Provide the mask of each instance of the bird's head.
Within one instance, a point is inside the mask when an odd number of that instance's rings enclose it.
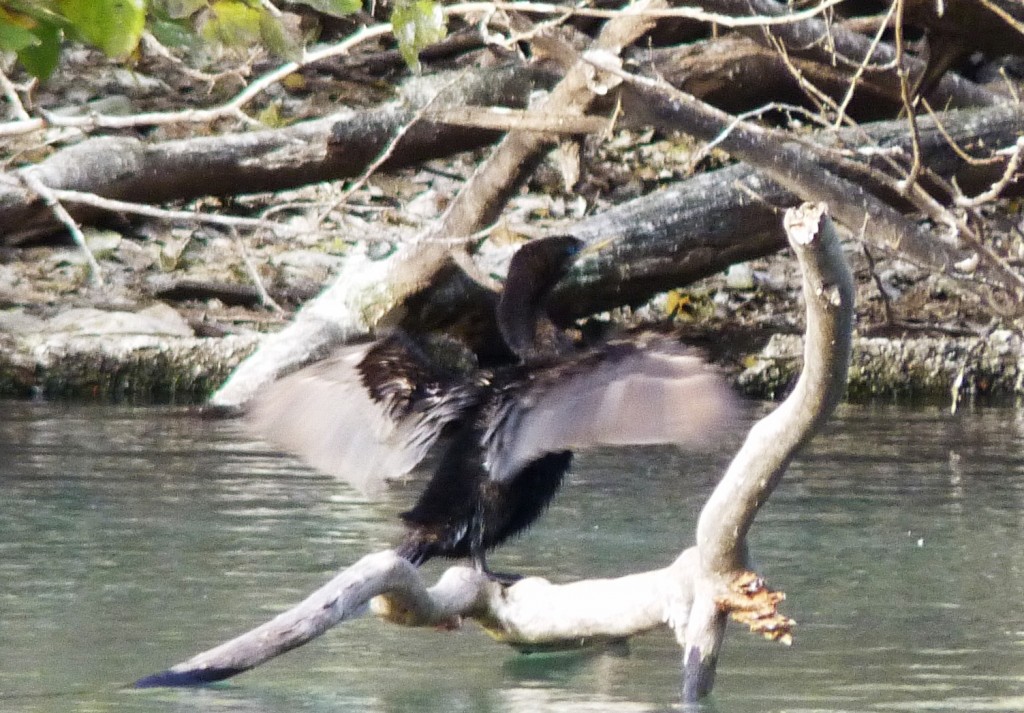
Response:
[[[516,284],[530,284],[529,291],[536,294],[548,291],[567,274],[586,245],[582,240],[569,235],[560,235],[533,240],[523,245],[515,254],[510,263],[505,287]]]

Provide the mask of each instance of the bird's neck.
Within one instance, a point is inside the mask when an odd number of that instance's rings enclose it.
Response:
[[[507,345],[523,362],[530,363],[552,358],[565,351],[567,339],[547,315],[545,305],[549,290],[530,289],[529,281],[518,281],[509,279],[498,303],[496,316],[500,331]]]

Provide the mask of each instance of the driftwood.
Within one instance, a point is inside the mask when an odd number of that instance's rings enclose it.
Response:
[[[496,69],[467,69],[455,74],[434,77],[430,88],[421,81],[401,101],[370,110],[354,110],[280,129],[194,138],[150,144],[127,136],[94,138],[60,151],[30,169],[23,169],[49,189],[81,192],[133,202],[156,203],[207,196],[272,191],[319,181],[360,176],[400,132],[405,132],[378,169],[394,169],[484,145],[498,138],[496,132],[482,128],[458,127],[415,117],[429,100],[433,107],[490,106],[523,107],[532,88],[552,86],[555,76],[543,62],[527,66],[510,65]],[[747,110],[769,100],[799,99],[800,89],[784,60],[760,28],[746,28],[747,42],[729,36],[670,51],[634,53],[639,62],[652,63],[671,83],[728,110]],[[810,82],[839,102],[853,78],[853,69],[870,44],[868,38],[817,18],[773,27],[770,35],[787,45],[792,65]],[[0,239],[12,246],[62,227],[17,170],[0,176]],[[872,70],[857,79],[858,100],[879,112],[898,106],[900,95],[891,46],[877,45]],[[1005,98],[954,75],[945,76],[930,99],[933,106],[946,108],[996,104]],[[703,0],[708,10],[726,13],[776,15],[787,13],[785,6],[772,0],[760,0],[751,7],[743,0]],[[101,209],[63,197],[74,219],[92,221]],[[819,39],[826,37],[851,64],[836,65]],[[924,71],[921,61],[905,57],[910,73]],[[490,209],[491,203],[474,207]]]
[[[567,320],[626,304],[637,305],[658,293],[710,276],[734,263],[774,253],[786,244],[776,218],[778,210],[798,204],[800,195],[822,195],[814,177],[826,173],[841,196],[848,229],[857,233],[864,224],[862,208],[849,199],[857,195],[918,242],[900,244],[900,255],[913,254],[930,267],[945,270],[964,255],[901,217],[892,206],[907,205],[889,189],[870,194],[849,179],[864,178],[850,165],[812,154],[801,154],[803,173],[796,184],[778,171],[774,158],[781,147],[771,136],[752,136],[748,133],[738,135],[760,151],[757,155],[745,154],[748,162],[698,176],[559,229],[587,240],[612,238],[615,246],[583,262],[552,295],[550,309],[555,318]],[[489,293],[450,261],[405,289],[387,291],[385,286],[405,269],[399,255],[387,261],[353,260],[326,294],[306,307],[284,336],[267,339],[268,347],[257,350],[212,399],[219,406],[238,406],[274,376],[317,355],[333,342],[362,335],[374,325],[367,315],[383,315],[400,308],[405,313],[395,318],[419,329],[450,327],[459,320],[487,323],[492,312]],[[980,167],[964,159],[960,146],[980,157],[988,157],[992,147],[1011,145],[1024,130],[1024,111],[1014,105],[946,112],[941,118],[920,118],[918,142],[923,160],[948,181],[955,178],[966,191],[980,189],[998,178],[1007,158]],[[881,168],[880,154],[897,150],[904,156],[911,152],[911,139],[902,121],[889,121],[837,132],[823,131],[813,137],[824,148],[844,147],[853,156],[861,155],[865,167]],[[674,127],[697,132],[669,108],[652,119]],[[718,112],[702,130],[709,135],[733,122]],[[661,91],[643,103],[648,107],[664,107]],[[485,338],[494,331],[477,329]],[[432,289],[415,292],[429,283]]]
[[[416,80],[399,101],[370,110],[349,110],[283,128],[151,143],[127,136],[93,138],[59,151],[40,163],[20,171],[29,171],[49,188],[93,193],[105,197],[135,202],[156,203],[215,195],[232,195],[284,189],[319,181],[360,176],[427,103],[437,107],[471,104],[524,106],[533,89],[553,83],[552,72],[536,66],[508,65],[500,68],[435,75],[428,81]],[[395,169],[485,145],[499,137],[494,131],[454,127],[418,120],[397,142],[381,169]],[[0,177],[0,239],[11,246],[54,230],[60,226],[35,194],[12,172]],[[85,221],[98,212],[93,207],[67,204],[74,218]]]
[[[394,623],[418,626],[452,625],[464,618],[473,618],[498,638],[526,650],[570,647],[638,634],[663,625],[671,627],[684,651],[683,698],[690,702],[710,692],[726,619],[731,615],[767,638],[789,642],[793,622],[776,610],[784,595],[770,590],[748,567],[746,535],[760,506],[766,501],[795,454],[829,415],[845,390],[853,317],[853,283],[835,231],[822,206],[808,205],[786,213],[786,228],[804,274],[803,290],[807,308],[807,336],[803,371],[793,392],[777,409],[756,424],[700,515],[695,543],[667,568],[605,580],[589,580],[560,585],[532,577],[506,588],[463,566],[450,569],[429,589],[415,568],[388,551],[364,557],[294,608],[250,632],[166,670],[135,682],[140,687],[202,684],[236,675],[314,638],[335,624],[362,614],[369,603],[377,614]]]
[[[898,56],[895,47],[886,43],[873,44],[870,38],[819,18],[809,18],[798,22],[763,28],[740,28],[742,33],[770,49],[781,44],[789,55],[816,61],[826,65],[836,63],[836,57],[842,58],[839,63],[855,66],[865,63],[883,67],[896,62]],[[928,98],[935,107],[965,107],[995,104],[1005,102],[1006,98],[952,74],[947,74],[938,81]],[[773,0],[698,0],[696,4],[705,9],[736,15],[782,16],[791,12],[787,4]],[[899,77],[894,70],[872,73],[873,79],[891,96],[900,96]],[[920,76],[926,71],[925,61],[905,54],[901,61],[912,76]]]

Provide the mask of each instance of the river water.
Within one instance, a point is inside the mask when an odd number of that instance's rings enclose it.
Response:
[[[400,485],[375,502],[248,439],[235,423],[196,420],[180,409],[0,403],[0,712],[104,712],[539,711],[648,711],[677,707],[680,653],[668,631],[651,632],[623,647],[566,654],[519,656],[470,625],[457,632],[400,629],[369,618],[343,624],[310,644],[223,684],[199,690],[125,690],[124,685],[253,627],[296,602],[362,554],[387,547],[398,533],[394,516],[414,500],[418,483]],[[944,410],[846,406],[791,468],[752,530],[751,549],[770,585],[789,593],[783,610],[799,622],[792,648],[764,642],[731,624],[707,711],[1023,711],[1024,702],[1024,417],[1015,410],[987,409],[950,416]],[[727,461],[726,455],[698,458],[662,448],[604,450],[582,456],[548,515],[527,536],[491,556],[495,569],[567,579],[612,575],[664,565],[691,541],[699,509]],[[430,563],[425,571],[435,577],[444,563]]]

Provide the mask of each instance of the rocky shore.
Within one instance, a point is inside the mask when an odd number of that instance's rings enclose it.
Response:
[[[202,403],[219,387],[238,364],[257,349],[264,336],[256,332],[199,338],[173,309],[166,306],[135,312],[75,309],[41,323],[32,320],[19,331],[11,329],[12,312],[5,314],[5,334],[0,335],[0,396],[7,398],[71,399],[144,403]],[[899,338],[855,337],[848,395],[851,400],[922,401],[946,403],[980,398],[1012,403],[1024,396],[1024,351],[1020,334],[998,329],[985,337],[904,336]],[[767,399],[782,397],[800,369],[802,337],[792,334],[775,334],[758,353],[731,354],[729,361],[747,365],[735,373],[738,386],[750,396]]]

